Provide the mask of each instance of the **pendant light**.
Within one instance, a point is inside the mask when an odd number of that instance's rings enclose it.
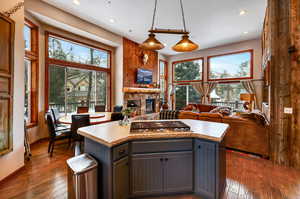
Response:
[[[182,40],[178,42],[175,46],[172,47],[173,50],[177,52],[188,52],[193,51],[197,49],[198,49],[198,45],[193,42],[190,39],[189,41],[189,36],[187,35],[183,35],[182,38]]]
[[[177,52],[188,52],[196,50],[199,46],[190,40],[189,41],[189,36],[190,35],[186,34],[182,36],[182,40],[178,42],[175,46],[172,47],[173,50]],[[182,0],[180,0],[180,4],[181,8],[182,18],[184,29],[185,32],[186,30],[186,26],[184,12]]]
[[[164,48],[164,45],[159,42],[155,37],[155,34],[151,33],[150,32],[148,39],[146,39],[140,47],[146,50],[159,50]]]
[[[159,50],[164,48],[164,45],[155,38],[155,34],[151,32],[149,35],[148,39],[147,39],[142,43],[140,47],[147,50]],[[151,29],[152,31],[154,27],[154,22],[156,14],[157,6],[157,0],[155,0],[155,5],[153,15],[153,17]]]
[[[181,11],[182,15],[182,19],[184,28],[183,30],[173,29],[154,29],[154,23],[156,14],[157,6],[157,0],[155,0],[155,4],[151,29],[149,31],[150,33],[148,39],[143,42],[140,46],[144,49],[151,50],[159,50],[164,48],[164,45],[155,38],[155,34],[153,33],[166,34],[179,34],[183,35],[181,40],[174,46],[172,48],[174,51],[179,52],[189,52],[198,49],[199,46],[193,42],[189,39],[189,33],[186,29],[186,26],[184,13],[182,0],[180,0]]]

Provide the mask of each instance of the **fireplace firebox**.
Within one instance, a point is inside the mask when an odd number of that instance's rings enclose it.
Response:
[[[147,114],[152,113],[156,112],[155,111],[155,101],[157,100],[153,99],[146,99],[146,112]]]

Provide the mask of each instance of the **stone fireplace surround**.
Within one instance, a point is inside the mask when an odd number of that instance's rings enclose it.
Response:
[[[154,101],[153,112],[155,113],[159,112],[159,108],[160,90],[158,89],[146,89],[148,88],[142,89],[132,89],[134,88],[129,89],[124,88],[124,102],[123,106],[126,107],[127,107],[128,104],[134,104],[138,105],[134,108],[136,110],[136,114],[138,115],[142,115],[147,114],[146,105],[146,101],[150,99]]]

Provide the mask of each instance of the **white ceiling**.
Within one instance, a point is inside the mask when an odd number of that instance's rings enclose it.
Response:
[[[183,0],[187,28],[191,33],[191,40],[199,44],[201,49],[209,48],[221,45],[257,38],[261,35],[267,1],[265,0]],[[146,39],[152,22],[152,17],[154,4],[154,0],[79,0],[81,5],[75,5],[72,0],[42,0],[56,7],[60,8],[72,14],[102,27],[140,43]],[[160,28],[173,28],[182,29],[182,23],[179,0],[158,0],[158,7],[155,27]],[[177,54],[170,48],[180,40],[180,35],[157,35],[157,37],[162,43],[166,44],[166,48],[159,51],[162,53],[170,55]],[[238,15],[242,9],[247,10],[247,14],[243,16]],[[112,18],[115,22],[113,23],[109,22]],[[243,33],[248,31],[248,35]]]

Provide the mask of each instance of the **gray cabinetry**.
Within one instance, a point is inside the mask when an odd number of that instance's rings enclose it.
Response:
[[[132,184],[132,195],[136,196],[141,195],[153,195],[163,193],[170,193],[189,192],[193,192],[193,180],[192,176],[193,170],[193,151],[188,151],[186,152],[177,152],[149,154],[137,154],[132,156],[132,178],[131,176]]]
[[[113,163],[113,198],[116,199],[128,199],[129,195],[129,172],[128,161],[128,157],[125,157]]]
[[[187,152],[182,152],[170,153],[164,156],[164,192],[172,193],[179,192],[192,192],[193,190],[193,154],[192,150]]]
[[[195,156],[195,192],[205,198],[215,198],[216,186],[216,144],[214,143],[204,141],[200,140],[195,140],[195,150],[194,148]]]
[[[163,161],[163,155],[161,154],[138,154],[132,156],[131,175],[131,185],[132,191],[131,191],[133,195],[146,195],[151,194],[162,193],[163,191],[163,171],[162,167]]]

